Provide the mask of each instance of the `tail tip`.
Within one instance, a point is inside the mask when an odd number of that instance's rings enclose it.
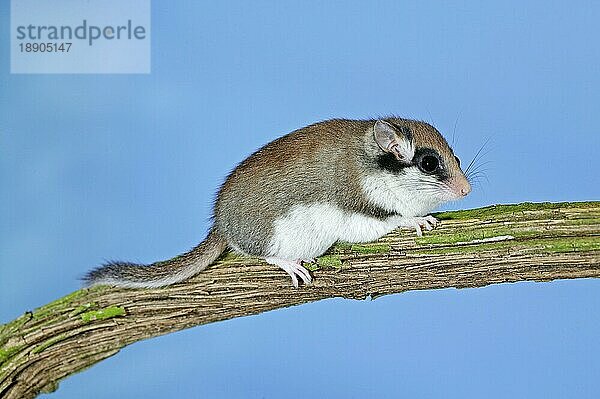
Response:
[[[90,287],[98,285],[119,285],[119,282],[123,280],[123,271],[130,267],[137,267],[142,266],[134,263],[118,261],[108,261],[101,265],[91,270],[81,277],[84,287]]]

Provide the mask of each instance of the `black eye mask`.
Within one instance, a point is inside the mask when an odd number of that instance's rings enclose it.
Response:
[[[449,177],[448,171],[441,156],[440,156],[438,152],[430,148],[417,148],[412,161],[412,165],[418,167],[420,171],[426,174],[434,176],[441,181],[447,180]]]
[[[385,153],[378,156],[376,160],[379,167],[380,168],[395,174],[399,174],[408,166],[401,162],[399,162],[397,158],[391,153]]]

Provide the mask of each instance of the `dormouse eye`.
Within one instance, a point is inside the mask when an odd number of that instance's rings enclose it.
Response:
[[[460,167],[461,163],[459,158],[455,156],[455,159],[459,167]]]
[[[419,167],[424,171],[428,173],[432,173],[436,171],[439,167],[440,162],[439,161],[437,157],[431,155],[427,155],[422,158],[419,164]]]

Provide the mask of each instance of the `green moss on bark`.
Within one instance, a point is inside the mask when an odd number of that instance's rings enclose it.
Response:
[[[24,346],[25,345],[17,345],[19,346],[15,346],[4,348],[0,348],[0,368],[4,363],[21,350]]]
[[[523,251],[529,253],[547,253],[578,252],[595,251],[600,250],[600,237],[550,237],[541,239],[530,239],[519,241],[514,239],[495,242],[489,242],[461,245],[449,247],[435,247],[419,249],[410,252],[427,255],[460,254],[468,254],[472,253],[504,249],[512,251]]]
[[[343,263],[340,257],[336,255],[326,255],[318,258],[317,261],[318,268],[334,268],[338,269],[342,268]]]
[[[61,334],[57,336],[47,340],[48,341],[43,342],[34,348],[31,352],[33,354],[41,353],[42,352],[53,345],[67,338],[67,334]]]
[[[494,205],[476,209],[442,212],[435,215],[438,219],[443,220],[485,219],[505,214],[523,213],[530,211],[538,211],[559,210],[563,208],[596,208],[600,206],[600,202],[572,202],[554,203],[544,202],[538,203],[524,202],[524,203],[509,205]]]
[[[85,312],[80,315],[81,320],[86,323],[96,320],[103,320],[126,315],[126,311],[123,307],[115,306],[111,306],[98,310],[94,310]]]

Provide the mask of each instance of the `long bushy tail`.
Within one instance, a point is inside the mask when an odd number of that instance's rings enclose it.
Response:
[[[132,288],[151,288],[169,285],[188,279],[204,269],[217,259],[227,246],[226,240],[213,227],[204,241],[189,251],[172,259],[147,265],[143,265],[126,262],[110,262],[89,272],[83,279],[88,286],[103,284]]]

